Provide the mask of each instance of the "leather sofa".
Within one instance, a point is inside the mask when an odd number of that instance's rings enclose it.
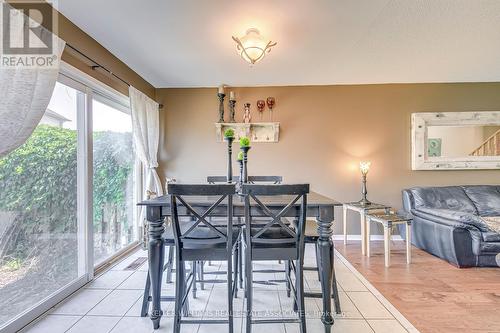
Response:
[[[458,267],[470,267],[479,266],[500,267],[500,234],[491,230],[481,217],[500,217],[500,186],[486,185],[477,185],[475,186],[421,187],[412,188],[403,190],[403,208],[413,216],[412,231],[412,242],[415,246],[443,259]],[[400,232],[404,238],[404,228],[400,228]]]

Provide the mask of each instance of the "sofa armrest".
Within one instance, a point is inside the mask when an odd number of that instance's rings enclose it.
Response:
[[[445,209],[441,209],[427,208],[420,207],[420,208],[411,210],[411,214],[415,216],[452,227],[466,229],[470,231],[475,232],[488,231],[487,225],[482,221],[480,217],[469,213]]]

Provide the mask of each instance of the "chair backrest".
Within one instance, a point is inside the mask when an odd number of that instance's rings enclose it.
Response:
[[[299,248],[303,247],[306,220],[307,200],[307,195],[309,192],[309,184],[287,184],[283,185],[243,184],[241,190],[242,193],[245,197],[245,218],[247,243],[280,244],[288,244],[295,243]],[[266,205],[264,197],[269,197],[271,196],[283,196],[287,198],[292,197],[292,199],[278,212],[271,206],[275,206],[276,200],[270,200],[275,203]],[[298,226],[297,230],[292,229],[282,221],[282,217],[285,217],[292,210],[297,210],[297,202],[301,206],[297,216]],[[264,224],[252,224],[252,214],[251,201],[255,202],[259,212],[270,218],[270,221]],[[276,233],[277,229],[280,235],[285,236],[275,238],[265,237],[267,232],[271,232]]]
[[[182,248],[187,244],[197,244],[214,245],[223,243],[232,244],[232,233],[233,227],[232,223],[233,209],[233,196],[235,193],[235,184],[173,184],[168,184],[168,192],[171,197],[171,213],[174,238],[176,245]],[[217,228],[208,221],[207,217],[223,203],[227,205],[227,229]],[[207,208],[204,212],[192,207],[189,203],[189,196],[213,196],[215,201],[206,203]],[[186,213],[191,215],[196,219],[187,226],[180,223],[187,223],[179,220],[179,207],[182,206]],[[203,229],[203,233],[196,233],[201,229]],[[207,234],[207,238],[202,236]]]
[[[248,178],[248,182],[252,184],[255,183],[264,183],[281,184],[283,180],[283,176],[249,176]],[[210,184],[221,183],[226,183],[227,181],[227,176],[208,176],[206,181]],[[232,178],[234,182],[238,182],[239,180],[239,176],[233,176],[233,178]]]

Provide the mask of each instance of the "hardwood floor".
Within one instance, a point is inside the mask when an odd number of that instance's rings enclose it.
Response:
[[[412,264],[406,265],[405,243],[401,241],[392,242],[391,261],[391,268],[384,267],[384,260],[383,241],[371,241],[372,257],[368,258],[361,255],[361,243],[357,241],[350,241],[346,246],[341,242],[335,242],[336,249],[371,283],[421,332],[451,332],[455,333],[482,332],[500,332],[500,268],[473,268],[459,269],[440,259],[414,247],[412,249]]]

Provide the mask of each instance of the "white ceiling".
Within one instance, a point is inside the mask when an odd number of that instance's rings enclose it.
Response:
[[[66,16],[156,87],[197,87],[216,86],[222,83],[234,86],[354,84],[413,82],[475,82],[500,81],[500,0],[260,0],[197,0],[59,0],[59,10]],[[231,35],[242,36],[248,27],[260,28],[262,34],[279,43],[267,57],[252,68],[238,56]]]

